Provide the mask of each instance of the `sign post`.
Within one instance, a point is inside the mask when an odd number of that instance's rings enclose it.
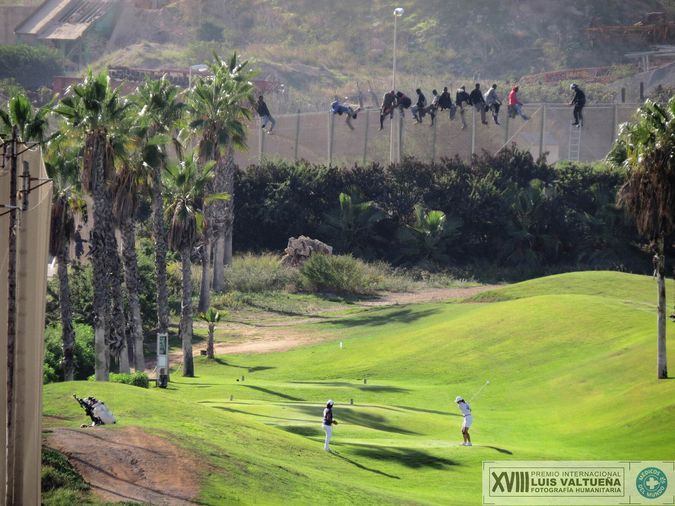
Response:
[[[168,358],[168,352],[169,346],[167,333],[158,333],[157,338],[157,387],[162,388],[167,388],[168,384],[168,373],[169,369]]]

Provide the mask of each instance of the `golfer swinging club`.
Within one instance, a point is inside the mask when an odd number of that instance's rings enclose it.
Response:
[[[333,424],[337,425],[337,421],[333,419],[332,408],[334,404],[334,400],[328,400],[325,408],[323,412],[323,428],[326,434],[324,446],[324,451],[331,452],[329,445],[332,435],[332,426]]]
[[[465,446],[472,446],[471,439],[470,440],[469,430],[472,424],[473,419],[472,418],[471,409],[469,405],[461,396],[457,396],[455,400],[459,408],[462,413],[464,418],[462,426],[462,433],[464,441],[462,445]]]

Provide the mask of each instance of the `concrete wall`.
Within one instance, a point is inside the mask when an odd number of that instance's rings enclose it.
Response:
[[[30,15],[36,7],[33,6],[0,6],[0,44],[11,44],[16,42],[14,31],[14,29]]]

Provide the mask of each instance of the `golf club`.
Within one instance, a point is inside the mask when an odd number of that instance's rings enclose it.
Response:
[[[469,400],[469,402],[470,402],[479,395],[482,390],[488,385],[490,384],[490,380],[486,380],[486,381],[479,389],[479,390],[474,393]]]

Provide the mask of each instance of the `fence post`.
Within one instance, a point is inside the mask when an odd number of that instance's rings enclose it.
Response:
[[[625,87],[622,87],[621,90],[621,103],[625,103],[626,99],[626,91]]]
[[[542,110],[540,126],[539,145],[539,157],[543,156],[544,150],[544,135],[545,131],[546,109],[546,104],[542,104]]]
[[[434,118],[433,130],[432,143],[432,152],[431,159],[432,163],[434,163],[436,158],[436,153],[437,131],[437,126],[438,122],[436,118]]]
[[[476,126],[476,108],[472,106],[472,123],[471,144],[471,155],[472,157],[475,153],[475,148]]]
[[[612,132],[611,143],[613,144],[616,138],[617,134],[617,130],[618,110],[618,106],[615,102],[615,104],[613,104],[612,125]]]
[[[334,115],[331,111],[328,114],[328,156],[327,158],[329,167],[332,163],[333,155],[334,119]]]
[[[365,125],[364,140],[363,153],[362,162],[365,167],[367,160],[368,139],[369,129],[369,114],[370,110],[366,109],[365,114]]]
[[[510,116],[507,107],[506,116],[505,130],[504,143],[502,144],[506,145],[509,139],[509,128]]]
[[[264,150],[264,140],[265,132],[264,128],[260,128],[259,132],[258,147],[258,162],[261,164],[263,160]]]
[[[403,148],[403,139],[404,141],[403,128],[404,124],[402,115],[400,114],[398,124],[398,135],[397,158],[397,163],[401,163]]]
[[[645,98],[644,95],[644,82],[641,81],[639,85],[639,97],[641,102],[643,102]]]
[[[297,112],[296,121],[295,135],[294,154],[294,160],[297,161],[298,159],[299,136],[300,130],[300,111],[298,108]]]

